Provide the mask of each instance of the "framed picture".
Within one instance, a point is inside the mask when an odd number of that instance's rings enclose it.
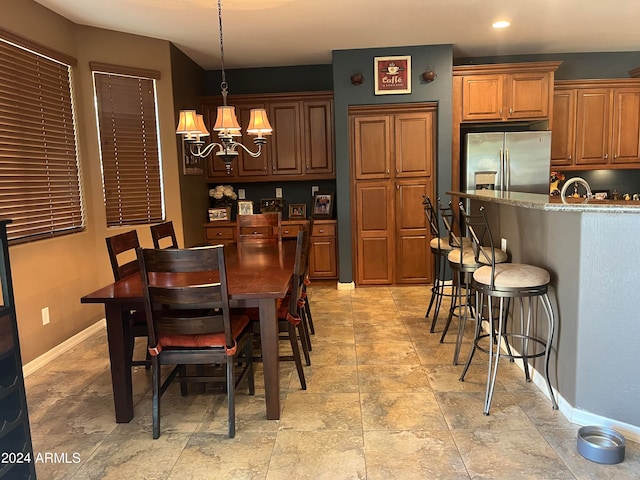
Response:
[[[411,56],[393,56],[391,57],[374,57],[374,68],[375,90],[375,95],[394,94],[406,94],[411,93]]]
[[[253,201],[247,200],[238,200],[237,204],[238,208],[238,215],[251,215],[254,213],[253,210]]]
[[[220,207],[218,208],[209,208],[208,211],[209,217],[209,221],[229,220],[230,207]]]
[[[313,218],[332,218],[333,207],[334,203],[334,192],[317,192],[314,196],[313,213]]]
[[[592,194],[594,199],[604,200],[605,199],[609,199],[610,197],[610,191],[608,190],[592,190]]]
[[[288,208],[289,208],[289,213],[288,215],[289,219],[306,219],[306,204],[290,204]]]
[[[284,200],[281,198],[265,198],[260,200],[260,213],[278,212],[283,212]]]

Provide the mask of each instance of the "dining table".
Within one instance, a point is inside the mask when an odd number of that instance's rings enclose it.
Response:
[[[231,308],[259,308],[261,345],[265,388],[266,418],[271,420],[280,419],[280,395],[277,300],[285,297],[291,284],[294,265],[296,245],[296,241],[249,241],[224,245],[228,290]],[[131,334],[127,313],[132,310],[144,310],[144,300],[141,276],[138,272],[81,297],[81,303],[92,304],[104,304],[116,422],[121,423],[130,422],[134,415],[130,338]],[[161,282],[171,282],[166,275]]]

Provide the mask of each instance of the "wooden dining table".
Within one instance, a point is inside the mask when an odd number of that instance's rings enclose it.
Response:
[[[280,395],[277,306],[277,299],[285,297],[291,283],[295,257],[296,241],[286,240],[281,242],[273,241],[249,242],[225,245],[225,256],[230,304],[232,308],[259,307],[261,344],[265,386],[266,414],[267,419],[280,419]],[[127,423],[134,417],[132,377],[130,363],[130,326],[125,312],[144,309],[141,275],[133,274],[82,297],[81,303],[104,304],[105,312],[116,422]]]

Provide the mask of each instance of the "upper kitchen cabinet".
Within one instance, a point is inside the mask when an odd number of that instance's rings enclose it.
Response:
[[[211,182],[227,182],[231,181],[248,182],[329,179],[335,178],[334,164],[333,113],[333,100],[331,92],[312,92],[308,93],[243,95],[228,97],[228,104],[235,105],[239,122],[243,130],[242,143],[255,151],[252,137],[245,132],[251,108],[266,108],[274,132],[267,139],[267,143],[259,157],[253,158],[245,152],[241,151],[237,161],[233,161],[233,172],[228,176],[223,163],[213,155],[208,159],[207,180]],[[216,106],[220,103],[220,99],[216,97],[204,99],[205,120],[209,128],[214,124]]]
[[[553,121],[552,166],[567,169],[635,168],[640,167],[640,80],[632,79],[612,80],[556,81]]]
[[[454,96],[458,95],[461,111],[461,122],[497,122],[548,118],[551,110],[554,80],[554,72],[562,62],[539,62],[529,63],[459,66],[454,68],[454,77],[461,77],[459,82],[454,81]],[[457,84],[460,90],[455,92]]]

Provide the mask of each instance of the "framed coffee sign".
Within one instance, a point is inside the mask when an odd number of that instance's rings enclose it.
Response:
[[[391,57],[374,57],[375,95],[391,94],[404,94],[411,93],[411,56],[393,56]]]

